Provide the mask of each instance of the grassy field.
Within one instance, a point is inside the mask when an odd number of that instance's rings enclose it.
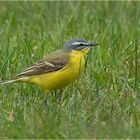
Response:
[[[70,39],[79,37],[95,41],[101,46],[93,49],[89,54],[87,66],[80,79],[65,89],[63,102],[61,105],[55,101],[54,94],[49,94],[48,98],[49,102],[48,106],[43,105],[44,97],[44,91],[33,85],[17,83],[8,85],[0,86],[0,138],[68,138],[136,138],[140,138],[140,49],[139,45],[140,31],[140,2],[132,2],[130,1],[124,2],[54,2],[0,2],[0,76],[1,80],[10,78],[23,70],[38,60],[42,59],[46,52],[50,52],[62,48],[64,42]]]

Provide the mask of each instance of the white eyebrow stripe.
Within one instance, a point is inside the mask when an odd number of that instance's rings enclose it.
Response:
[[[73,42],[72,45],[78,45],[83,44],[87,45],[89,43],[81,42]]]

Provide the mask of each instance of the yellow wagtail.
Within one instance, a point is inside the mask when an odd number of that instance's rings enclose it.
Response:
[[[90,43],[82,39],[72,39],[64,44],[64,46],[62,50],[58,50],[54,52],[47,54],[46,58],[44,60],[40,61],[39,61],[30,67],[26,69],[21,73],[20,73],[15,77],[10,80],[5,81],[1,81],[0,84],[5,84],[9,83],[18,82],[33,83],[38,85],[44,89],[47,90],[63,89],[62,88],[76,80],[83,69],[84,69],[85,65],[85,61],[84,56],[88,53],[92,46],[97,46],[98,44],[91,42]]]

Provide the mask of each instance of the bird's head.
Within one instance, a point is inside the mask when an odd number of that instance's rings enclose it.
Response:
[[[92,47],[94,46],[98,46],[98,44],[94,42],[87,42],[86,40],[82,39],[78,39],[80,38],[76,39],[73,39],[69,41],[64,44],[64,49],[68,51],[80,51],[84,53],[85,54],[87,54]]]

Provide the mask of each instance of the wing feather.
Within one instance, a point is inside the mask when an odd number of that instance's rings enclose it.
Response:
[[[64,65],[65,67],[68,62],[69,58],[69,56],[67,55],[68,54],[62,51],[60,52],[61,51],[56,51],[56,52],[49,54],[48,53],[45,59],[34,64],[30,67],[26,69],[21,73],[18,74],[15,78],[23,77],[24,76],[30,76],[43,74],[51,72],[57,71],[63,68],[64,68]]]

